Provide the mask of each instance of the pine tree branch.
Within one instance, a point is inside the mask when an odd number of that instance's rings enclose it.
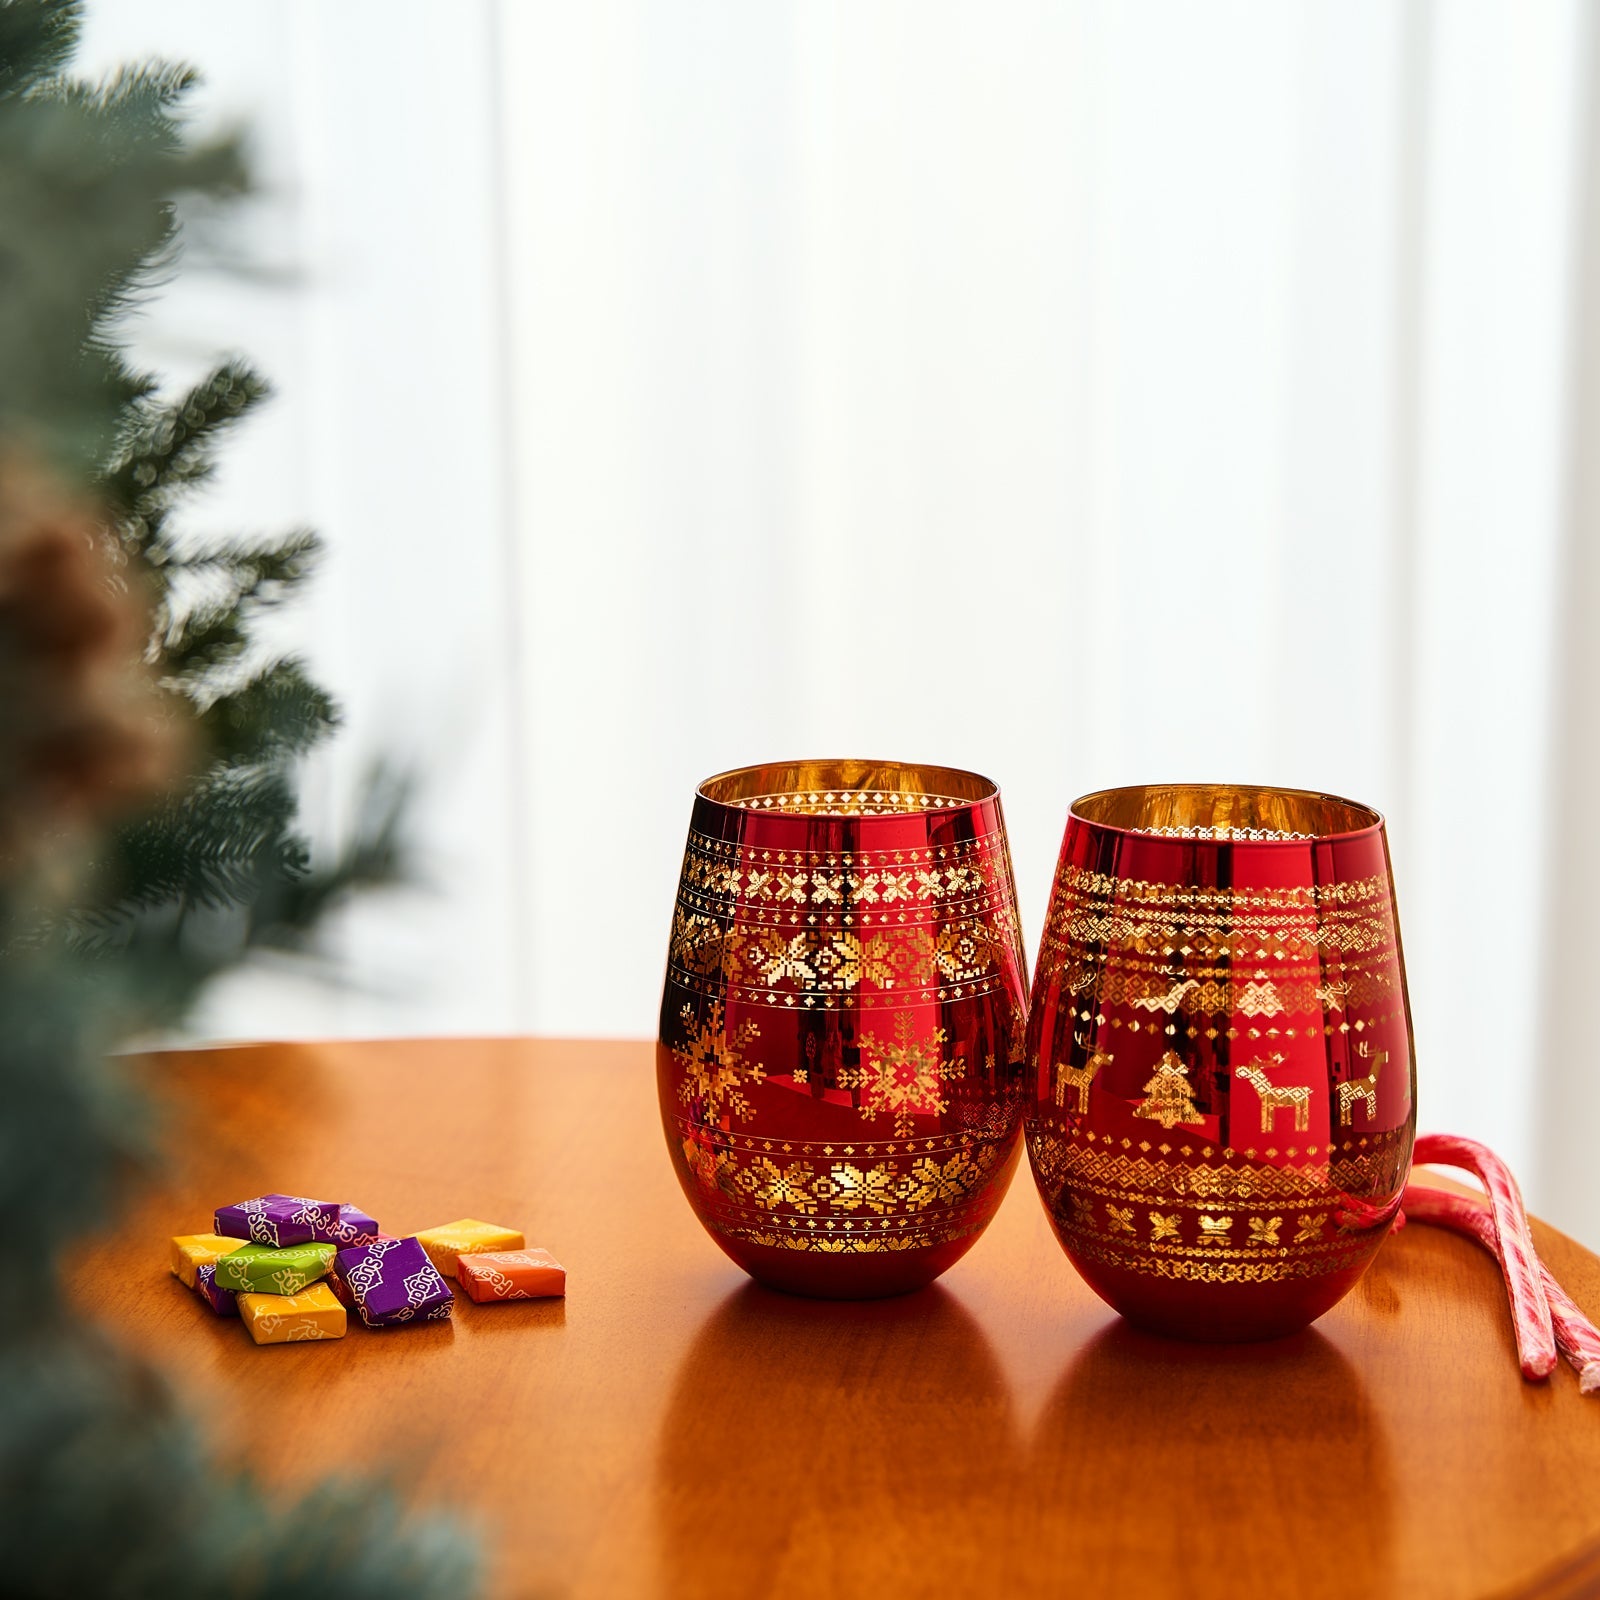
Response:
[[[300,660],[288,658],[273,663],[240,686],[212,701],[198,719],[202,738],[216,761],[223,764],[272,762],[302,755],[326,738],[339,723],[339,712],[331,696],[310,681]]]
[[[267,382],[242,361],[235,359],[222,364],[174,402],[163,402],[148,394],[129,408],[126,432],[112,470],[102,482],[106,498],[132,520],[148,523],[154,512],[167,510],[181,493],[208,479],[214,470],[214,450],[221,435],[271,392]]]
[[[206,705],[227,687],[220,680],[243,662],[252,645],[254,623],[262,613],[283,604],[305,580],[320,550],[320,541],[304,530],[275,543],[226,549],[168,564],[157,561],[151,567],[161,589],[162,606],[156,634],[160,669],[167,682],[180,688],[197,704]]]
[[[78,47],[81,34],[81,14],[76,6],[56,0],[18,0],[0,7],[0,98],[23,94],[63,70]]]

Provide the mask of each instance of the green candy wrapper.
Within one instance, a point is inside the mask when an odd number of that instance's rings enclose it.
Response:
[[[218,1259],[215,1281],[218,1288],[241,1292],[293,1295],[325,1276],[335,1253],[335,1246],[327,1243],[307,1243],[280,1248],[249,1244]]]

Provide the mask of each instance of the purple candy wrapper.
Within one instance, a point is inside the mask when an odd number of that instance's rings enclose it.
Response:
[[[378,1224],[372,1217],[356,1207],[342,1204],[339,1208],[339,1222],[331,1231],[316,1234],[317,1241],[336,1243],[342,1249],[372,1244],[380,1235]]]
[[[446,1319],[452,1314],[453,1294],[415,1237],[398,1240],[382,1240],[338,1252],[332,1267],[341,1287],[367,1326],[376,1328],[409,1322]]]
[[[194,1291],[217,1316],[239,1316],[236,1293],[219,1288],[215,1285],[215,1263],[208,1263],[197,1267]]]
[[[338,1203],[324,1202],[280,1194],[269,1194],[258,1198],[218,1208],[214,1218],[214,1231],[219,1234],[277,1248],[313,1242],[336,1242],[341,1209]]]

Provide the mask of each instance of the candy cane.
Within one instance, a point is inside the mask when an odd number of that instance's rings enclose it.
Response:
[[[1497,1241],[1497,1251],[1510,1296],[1521,1370],[1528,1380],[1547,1378],[1558,1360],[1552,1317],[1545,1291],[1543,1273],[1516,1180],[1502,1160],[1480,1142],[1455,1135],[1430,1134],[1417,1137],[1412,1157],[1416,1164],[1443,1164],[1473,1172],[1485,1183]]]
[[[1556,1341],[1560,1350],[1578,1374],[1581,1394],[1600,1393],[1600,1332],[1541,1263],[1541,1277],[1550,1307]],[[1496,1230],[1487,1204],[1478,1198],[1408,1183],[1402,1199],[1404,1210],[1413,1220],[1445,1227],[1474,1239],[1499,1261]]]

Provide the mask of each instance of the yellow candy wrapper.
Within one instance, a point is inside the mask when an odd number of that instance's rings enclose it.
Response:
[[[347,1327],[346,1311],[325,1283],[317,1283],[304,1292],[289,1296],[245,1292],[238,1295],[237,1302],[239,1313],[252,1338],[258,1345],[338,1339],[344,1337]]]
[[[457,1260],[460,1255],[524,1249],[526,1243],[522,1232],[475,1219],[468,1218],[420,1232],[414,1235],[439,1273],[448,1278],[457,1278]]]

